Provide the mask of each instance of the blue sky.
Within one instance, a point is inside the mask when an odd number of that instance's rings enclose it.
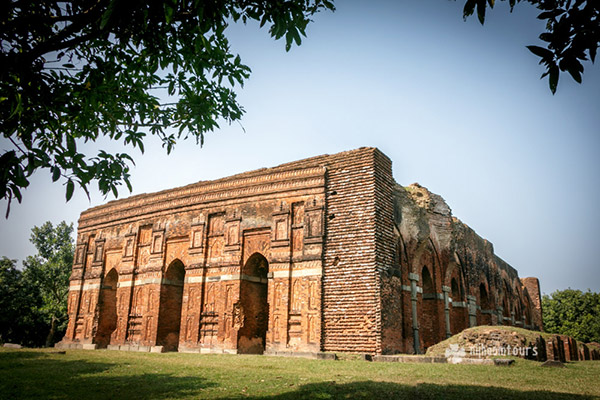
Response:
[[[538,43],[545,23],[536,19],[537,11],[527,4],[519,4],[511,15],[505,2],[498,2],[482,27],[474,17],[462,22],[463,0],[365,1],[337,1],[337,12],[317,14],[302,45],[286,53],[283,41],[275,41],[255,25],[234,25],[228,29],[232,47],[254,71],[237,97],[247,112],[240,124],[222,125],[222,129],[207,135],[202,149],[192,141],[181,143],[168,157],[156,139],[149,140],[144,156],[134,151],[137,166],[132,169],[133,194],[146,193],[326,153],[333,153],[363,146],[376,146],[392,159],[396,182],[407,185],[416,181],[445,198],[454,214],[494,244],[496,253],[519,271],[520,276],[539,276],[543,293],[566,288],[600,291],[600,274],[596,235],[600,220],[599,194],[600,148],[600,71],[597,65],[587,64],[582,86],[562,75],[556,96],[551,94],[546,80],[539,79],[543,69],[525,46]],[[50,175],[42,173],[35,175],[21,205],[13,204],[10,219],[0,222],[0,254],[21,260],[35,251],[28,240],[31,228],[48,220],[75,222],[84,209],[111,200],[93,192],[91,204],[83,193],[78,191],[69,203],[64,202],[64,186],[51,183]],[[122,151],[121,145],[99,143],[115,151]]]

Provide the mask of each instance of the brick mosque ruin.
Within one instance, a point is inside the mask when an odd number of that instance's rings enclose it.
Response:
[[[83,212],[79,220],[77,242],[68,300],[69,323],[60,347],[134,350],[245,353],[273,353],[351,352],[375,354],[423,353],[428,347],[468,327],[478,325],[506,325],[542,330],[539,281],[535,278],[519,278],[517,271],[493,253],[493,245],[453,216],[445,200],[417,184],[404,187],[393,181],[391,160],[376,148],[362,148],[351,151],[316,157],[211,181],[203,181],[179,188],[113,201]]]

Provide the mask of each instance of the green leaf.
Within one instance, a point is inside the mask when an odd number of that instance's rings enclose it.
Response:
[[[69,201],[72,197],[74,189],[74,184],[72,180],[70,179],[69,179],[66,186],[66,200]]]
[[[291,33],[292,31],[293,38],[294,40],[298,46],[301,44],[301,38],[299,34],[297,29],[296,28],[292,28]]]
[[[477,0],[477,15],[480,22],[483,25],[485,21],[485,16],[487,4],[486,6],[486,0]]]
[[[101,30],[105,30],[104,29],[110,20],[115,8],[116,0],[111,0],[107,8],[103,14],[101,19],[100,28]]]
[[[12,187],[12,190],[13,194],[18,201],[20,204],[22,200],[22,196],[19,188],[17,187]],[[7,216],[8,214],[8,209],[7,211]]]
[[[286,44],[285,46],[286,52],[290,50],[292,45],[293,37],[291,31],[288,31],[285,36],[286,36]]]
[[[566,11],[567,10],[559,9],[553,9],[553,10],[540,13],[537,17],[537,18],[541,20],[546,19],[553,19],[565,13]]]
[[[262,28],[268,20],[268,15],[269,14],[265,13],[262,18],[260,24],[260,26],[258,27]]]
[[[559,70],[558,66],[554,65],[550,67],[549,72],[549,86],[552,93],[555,94],[556,91],[559,78]]]
[[[576,82],[580,83],[581,85],[582,79],[581,74],[578,69],[577,67],[571,66],[567,69],[567,70]]]
[[[66,137],[67,144],[67,148],[70,154],[70,155],[74,155],[76,151],[76,145],[74,137],[70,134],[67,134]]]
[[[165,22],[170,25],[173,20],[174,11],[174,7],[166,3],[164,4],[165,16]]]
[[[61,172],[59,167],[58,166],[54,166],[52,169],[52,181],[55,182],[60,178]]]
[[[465,19],[473,14],[476,6],[476,1],[474,0],[467,0],[467,1],[465,4],[463,11],[463,18]]]
[[[549,50],[545,48],[537,46],[529,45],[531,46],[526,46],[532,53],[544,59],[545,60],[550,60],[553,58],[554,54]]]

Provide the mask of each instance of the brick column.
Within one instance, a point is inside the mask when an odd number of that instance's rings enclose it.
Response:
[[[447,286],[442,286],[443,295],[444,303],[445,321],[446,333],[446,338],[448,338],[452,336],[450,324],[450,314],[449,297],[449,293],[451,290],[451,288]]]
[[[469,327],[473,327],[477,325],[477,311],[476,300],[475,296],[467,295],[468,307],[469,323]]]
[[[411,282],[411,293],[412,315],[412,326],[413,334],[414,348],[415,354],[421,354],[420,345],[419,330],[417,308],[417,283],[419,280],[419,275],[414,273],[409,273],[409,279]]]
[[[503,308],[502,306],[498,306],[497,311],[498,325],[502,325],[504,324],[503,313]]]

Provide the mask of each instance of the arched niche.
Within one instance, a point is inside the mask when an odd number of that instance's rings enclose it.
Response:
[[[117,287],[119,274],[115,268],[112,268],[105,276],[101,284],[99,304],[99,314],[98,327],[94,341],[97,344],[98,348],[106,348],[110,342],[111,336],[117,326],[117,295]]]
[[[180,260],[176,259],[170,263],[165,272],[161,283],[160,300],[156,342],[157,346],[163,346],[163,351],[177,351],[178,347],[181,324],[181,314],[183,295],[183,291],[185,276],[185,269],[183,264]]]
[[[241,327],[238,332],[237,348],[238,353],[247,354],[263,354],[266,344],[266,333],[268,329],[269,315],[268,292],[268,280],[269,264],[266,258],[260,253],[254,253],[247,260],[242,269],[242,273],[240,279],[240,302],[243,318],[243,322]]]

